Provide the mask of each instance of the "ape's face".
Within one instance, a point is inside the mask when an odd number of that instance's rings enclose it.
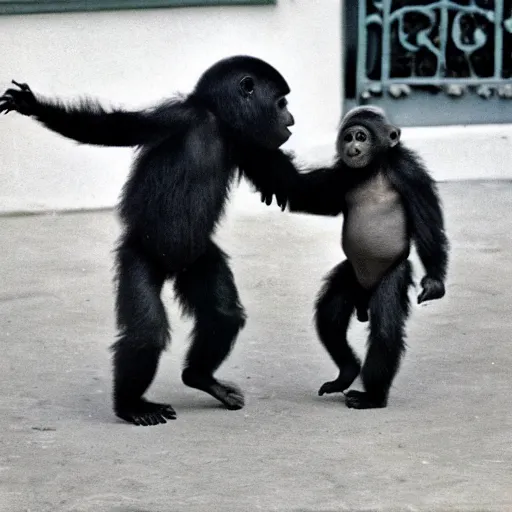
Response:
[[[372,161],[376,155],[378,150],[374,135],[366,127],[359,125],[354,125],[343,130],[338,139],[338,153],[342,160],[348,167],[357,169],[367,167]]]
[[[346,115],[342,123],[336,144],[338,156],[347,167],[355,169],[363,169],[371,165],[375,159],[382,156],[399,143],[401,132],[399,128],[389,123],[383,111],[374,107],[357,107]]]
[[[246,125],[243,129],[247,137],[257,144],[269,149],[277,149],[288,140],[291,135],[290,127],[294,125],[294,118],[288,109],[286,95],[275,83],[257,77],[247,76],[240,81],[239,88],[239,100],[241,104],[240,112],[245,112],[246,120]]]
[[[292,133],[289,128],[289,127],[294,125],[295,121],[287,106],[288,104],[287,99],[282,95],[275,103],[275,108],[277,112],[275,123],[275,141],[272,145],[277,148],[283,144],[288,140]]]

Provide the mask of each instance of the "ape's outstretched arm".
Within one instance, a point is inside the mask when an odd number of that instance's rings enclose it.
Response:
[[[280,150],[258,150],[257,153],[246,152],[242,157],[240,168],[244,174],[256,187],[261,193],[262,202],[271,205],[274,194],[279,205],[283,211],[288,203],[290,211],[324,215],[336,216],[342,211],[344,203],[344,193],[342,187],[342,175],[337,166],[318,169],[308,172],[300,172],[296,167],[291,156]]]
[[[139,112],[128,112],[117,109],[107,111],[95,101],[83,100],[78,105],[70,106],[54,101],[36,97],[27,84],[19,84],[13,81],[18,88],[8,89],[0,98],[0,113],[7,113],[13,110],[36,119],[48,128],[62,135],[82,143],[106,146],[134,146],[144,144],[165,137],[181,133],[187,129],[194,115],[192,109],[177,101],[165,103],[153,109]]]
[[[445,293],[444,284],[447,270],[449,243],[445,233],[443,215],[435,181],[431,177],[415,153],[403,147],[402,153],[403,158],[399,165],[392,165],[393,169],[401,171],[393,173],[392,178],[395,186],[401,194],[409,218],[411,234],[416,246],[419,257],[426,271],[426,275],[421,282],[423,290],[418,299],[418,303],[443,297]]]
[[[346,186],[343,179],[342,171],[335,165],[334,167],[321,168],[299,174],[294,187],[291,192],[289,199],[289,208],[291,212],[300,212],[328,216],[337,216],[344,210]]]

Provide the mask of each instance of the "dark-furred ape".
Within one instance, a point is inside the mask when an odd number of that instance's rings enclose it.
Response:
[[[287,188],[277,201],[283,209],[287,202],[291,211],[335,216],[343,212],[342,246],[347,259],[336,266],[328,275],[316,303],[315,319],[318,336],[339,370],[338,378],[322,385],[318,394],[345,392],[361,372],[365,392],[353,390],[346,393],[346,405],[354,409],[386,407],[391,384],[397,372],[404,349],[405,325],[409,312],[408,290],[413,281],[409,254],[412,241],[415,245],[426,274],[421,281],[422,290],[417,303],[444,297],[449,245],[445,232],[443,215],[436,185],[418,156],[400,142],[400,129],[391,124],[382,110],[375,107],[358,107],[348,112],[342,121],[337,140],[337,158],[334,165],[298,175],[292,188]],[[370,320],[369,347],[363,367],[347,342],[347,331],[354,309],[360,321]],[[282,176],[293,177],[296,171],[290,158],[280,152],[267,162],[260,160],[257,164]],[[270,204],[273,196],[270,191],[262,194],[262,200]]]
[[[228,355],[237,336],[245,321],[245,315],[226,255],[211,239],[224,208],[229,189],[238,168],[259,190],[282,197],[286,179],[270,175],[265,168],[243,170],[243,163],[262,153],[270,160],[282,157],[278,149],[289,137],[294,120],[287,107],[288,84],[278,71],[262,60],[246,56],[236,56],[217,62],[202,75],[193,92],[185,98],[165,102],[151,109],[133,112],[116,109],[107,110],[90,99],[71,105],[33,95],[28,85],[16,83],[0,97],[0,112],[15,111],[35,119],[51,130],[83,143],[107,146],[138,146],[138,152],[129,178],[124,188],[119,208],[123,228],[116,254],[117,299],[116,307],[119,336],[114,346],[114,410],[118,417],[138,425],[155,425],[177,417],[171,405],[147,401],[143,396],[155,376],[161,353],[169,343],[169,323],[161,298],[162,286],[167,279],[173,278],[175,292],[185,312],[195,316],[195,326],[182,377],[184,384],[208,393],[233,410],[243,408],[244,396],[236,386],[217,380],[213,374]]]

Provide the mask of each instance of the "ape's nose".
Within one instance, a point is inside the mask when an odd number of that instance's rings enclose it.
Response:
[[[287,127],[292,126],[296,123],[295,122],[294,118],[292,114],[290,114],[289,119],[287,123]]]
[[[347,155],[350,157],[354,157],[360,155],[361,152],[359,148],[355,147],[351,148],[350,147],[347,151]]]

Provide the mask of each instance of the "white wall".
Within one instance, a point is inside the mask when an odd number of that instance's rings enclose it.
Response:
[[[476,179],[512,179],[512,124],[480,125],[460,125],[425,127],[410,127],[402,128],[402,141],[421,155],[435,179],[442,181],[469,180]],[[327,140],[309,149],[308,153],[316,160],[322,159],[333,151],[334,139],[334,134],[330,134]],[[512,118],[512,103],[511,105],[511,120]]]
[[[64,98],[91,95],[112,104],[133,108],[147,106],[177,92],[189,92],[202,72],[217,60],[233,54],[249,54],[265,59],[282,72],[292,89],[289,99],[290,107],[296,119],[293,138],[285,146],[307,156],[310,149],[324,145],[331,154],[333,136],[340,117],[341,99],[341,16],[339,0],[281,0],[274,6],[183,8],[85,13],[14,16],[0,16],[0,90],[5,90],[12,78],[30,84],[34,91],[50,96],[58,95]],[[0,211],[17,211],[100,207],[114,204],[124,183],[132,154],[131,150],[79,146],[38,126],[35,122],[15,114],[0,117]],[[242,187],[236,195],[241,204],[249,192],[247,187]]]
[[[189,92],[204,69],[225,56],[245,53],[265,59],[280,70],[291,86],[290,107],[296,119],[293,136],[285,146],[309,163],[328,163],[333,155],[335,135],[341,112],[342,86],[341,2],[337,0],[279,0],[276,6],[187,8],[17,16],[0,16],[0,90],[4,91],[12,78],[29,83],[35,91],[51,96],[56,95],[66,98],[90,95],[109,103],[134,108],[147,106],[177,92]],[[45,130],[32,121],[15,114],[0,117],[0,212],[104,207],[115,204],[129,168],[132,150],[82,146]],[[456,126],[436,128],[408,128],[403,130],[403,141],[419,151],[438,180],[498,178],[512,179],[512,125]],[[242,184],[233,195],[232,208],[261,208],[258,195],[252,193],[247,184]]]

